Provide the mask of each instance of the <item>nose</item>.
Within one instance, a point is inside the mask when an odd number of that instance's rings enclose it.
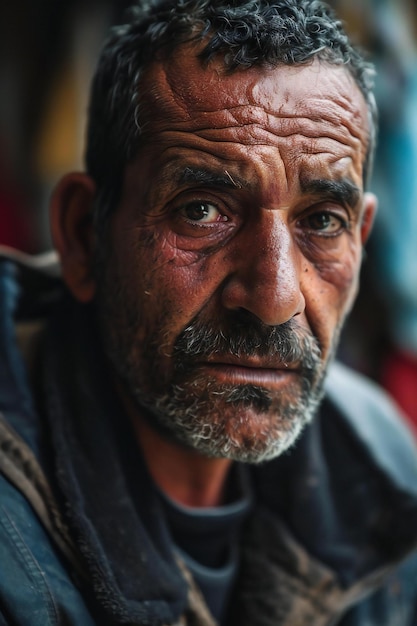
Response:
[[[244,309],[268,325],[279,325],[302,313],[305,307],[305,301],[300,284],[300,272],[301,254],[297,247],[285,218],[274,210],[266,210],[258,223],[249,225],[236,237],[235,244],[234,258],[229,276],[223,287],[222,298],[223,306],[230,310]]]

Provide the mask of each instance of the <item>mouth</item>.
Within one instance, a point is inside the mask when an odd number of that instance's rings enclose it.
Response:
[[[198,369],[202,370],[210,377],[214,377],[224,384],[233,385],[253,385],[265,387],[269,389],[279,389],[288,384],[300,376],[300,369],[299,364],[293,363],[277,362],[276,358],[274,359],[252,357],[216,356],[215,359],[197,363]]]

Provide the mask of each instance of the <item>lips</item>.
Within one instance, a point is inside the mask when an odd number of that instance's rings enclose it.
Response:
[[[238,357],[230,355],[219,357],[217,354],[216,357],[203,362],[198,362],[197,367],[206,371],[208,375],[213,376],[228,384],[247,384],[265,386],[269,388],[286,384],[293,378],[300,373],[298,364],[294,363],[285,363],[277,360],[276,358]]]
[[[211,365],[227,365],[251,369],[274,370],[299,370],[299,363],[295,362],[285,362],[278,359],[276,355],[270,356],[247,356],[225,355],[219,355],[217,354],[207,358],[206,364]]]

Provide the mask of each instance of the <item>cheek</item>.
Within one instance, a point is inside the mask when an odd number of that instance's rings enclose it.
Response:
[[[360,263],[360,253],[357,246],[349,245],[339,259],[329,257],[313,264],[306,262],[302,275],[302,288],[306,301],[306,313],[310,323],[323,345],[329,345],[336,329],[340,326],[351,307],[356,296]]]
[[[322,263],[317,269],[320,280],[322,283],[322,291],[328,291],[331,295],[332,303],[335,310],[340,310],[345,308],[346,304],[350,302],[352,295],[356,289],[358,270],[358,263],[352,258],[346,259],[345,257],[343,261],[328,263]]]
[[[310,263],[317,277],[320,281],[328,286],[333,293],[334,306],[343,308],[346,302],[350,301],[352,292],[355,293],[360,266],[362,248],[358,232],[350,234],[346,234],[343,239],[335,238],[334,248],[332,249],[331,245],[326,249],[320,249],[318,253],[311,253],[309,259]]]
[[[142,307],[142,315],[148,326],[164,325],[166,334],[168,325],[173,333],[183,328],[200,310],[216,289],[218,271],[221,266],[213,256],[207,256],[179,249],[176,245],[176,235],[171,233],[167,236],[152,229],[141,229],[140,238],[135,230],[125,235],[124,252],[121,259],[125,274],[128,288],[133,298],[136,291],[138,301]]]

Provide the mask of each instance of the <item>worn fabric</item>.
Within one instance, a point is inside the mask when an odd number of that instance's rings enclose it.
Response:
[[[161,504],[108,375],[88,309],[63,298],[59,281],[38,283],[39,306],[31,305],[30,317],[23,303],[32,301],[28,294],[19,299],[17,266],[9,261],[0,263],[1,332],[0,411],[18,436],[18,443],[2,442],[2,458],[19,467],[23,483],[31,487],[18,489],[4,471],[0,478],[0,624],[33,626],[64,625],[156,625],[213,626],[214,622],[186,567],[173,552],[170,533]],[[325,400],[315,421],[307,428],[294,449],[277,459],[250,470],[256,505],[244,528],[240,549],[241,567],[226,626],[331,626],[417,626],[417,562],[414,552],[417,540],[417,460],[411,441],[388,400],[360,377],[337,365],[329,373]],[[45,333],[30,333],[24,342],[24,352],[31,365],[28,373],[14,340],[13,312],[17,318],[48,317]],[[20,280],[25,279],[25,270],[20,270]]]

